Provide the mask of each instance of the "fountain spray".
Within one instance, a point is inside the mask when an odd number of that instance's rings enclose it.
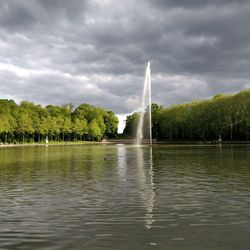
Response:
[[[148,104],[149,118],[149,143],[152,144],[152,124],[151,105],[151,75],[150,62],[148,62],[145,75],[144,84],[142,101],[140,113],[139,121],[137,129],[137,136],[136,141],[138,146],[139,145],[142,143],[143,135],[143,130],[145,111]],[[148,102],[146,102],[146,98],[148,97]]]

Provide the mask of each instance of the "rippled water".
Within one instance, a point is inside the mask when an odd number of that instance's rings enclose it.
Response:
[[[119,145],[87,145],[85,146],[65,146],[0,148],[0,249],[118,249],[168,249],[172,250],[179,249],[250,249],[250,146],[203,147],[199,146],[171,146],[138,147]]]

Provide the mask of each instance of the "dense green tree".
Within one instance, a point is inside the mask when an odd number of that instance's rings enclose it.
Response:
[[[163,110],[163,108],[160,104],[160,106],[154,103],[153,102],[151,106],[152,118],[152,134],[153,138],[157,138],[158,137],[160,132],[159,121],[160,116]]]
[[[65,140],[65,135],[68,136],[68,140],[69,138],[69,136],[72,130],[71,127],[72,127],[71,123],[71,119],[67,117],[63,120],[61,130],[63,141]]]
[[[88,127],[87,120],[85,119],[80,119],[76,118],[73,122],[72,125],[72,129],[74,141],[78,139],[83,140],[88,133]]]
[[[18,106],[13,100],[0,100],[0,141],[5,143],[10,142],[44,142],[47,137],[50,140],[62,141],[67,140],[101,140],[104,136],[113,137],[117,134],[117,130],[118,120],[114,113],[88,104],[81,104],[75,110],[73,104],[68,104],[60,106],[53,105],[49,105],[44,108],[40,105],[35,104],[27,101],[22,101]]]
[[[27,141],[28,140],[29,134],[33,134],[34,132],[33,124],[32,119],[29,115],[25,110],[20,110],[20,113],[17,120],[17,125],[18,137],[18,141],[24,143],[26,138]]]
[[[234,95],[224,95],[220,94],[213,97],[212,99],[203,101],[196,101],[191,103],[179,105],[175,105],[165,108],[152,103],[152,126],[153,138],[164,140],[207,140],[211,141],[226,140],[249,140],[250,136],[250,90],[246,90]],[[139,113],[135,113],[127,117],[124,133],[131,136],[135,136],[134,132],[138,122]]]
[[[98,121],[94,119],[92,120],[91,121],[89,125],[88,131],[88,135],[89,134],[91,139],[94,140],[95,140],[99,141],[102,137],[102,133],[101,129],[98,124]]]
[[[7,142],[10,125],[10,117],[7,115],[0,114],[0,134],[4,136],[4,140],[6,144]]]
[[[89,104],[81,104],[74,110],[73,115],[74,117],[83,118],[84,118],[88,121],[86,122],[90,122],[94,119],[98,119],[99,117],[103,117],[106,111],[105,111],[102,109],[101,109]]]
[[[105,113],[103,118],[104,120],[105,126],[106,124],[105,136],[110,137],[112,137],[117,134],[117,129],[119,121],[118,119],[112,111],[109,111]]]
[[[137,132],[137,127],[139,122],[139,118],[140,114],[137,112],[133,113],[132,115],[128,115],[126,119],[126,123],[123,133],[126,135],[133,137],[135,137]]]

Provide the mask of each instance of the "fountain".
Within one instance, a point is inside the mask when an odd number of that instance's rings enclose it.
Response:
[[[143,135],[143,129],[144,123],[145,111],[147,108],[148,105],[149,119],[149,143],[151,146],[152,142],[152,126],[151,107],[151,75],[150,62],[148,62],[145,75],[144,86],[143,90],[142,103],[140,113],[139,121],[137,129],[137,134],[136,141],[137,145],[140,145],[142,142],[144,136]],[[147,104],[146,99],[148,96],[148,102]]]

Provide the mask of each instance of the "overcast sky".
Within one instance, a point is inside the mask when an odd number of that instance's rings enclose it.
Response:
[[[117,114],[126,114],[138,109],[142,93],[144,72],[148,60],[151,60],[152,76],[152,97],[153,101],[166,106],[173,104],[186,102],[196,99],[208,98],[218,93],[230,93],[239,91],[250,87],[250,0],[106,0],[0,0],[0,98],[13,99],[17,102],[25,100],[43,104],[88,103],[112,110]]]

